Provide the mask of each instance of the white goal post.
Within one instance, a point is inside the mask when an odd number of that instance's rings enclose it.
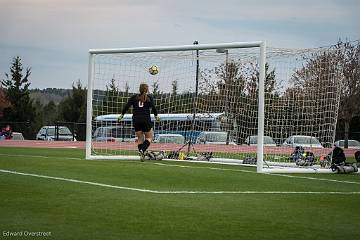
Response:
[[[328,49],[296,50],[267,48],[264,41],[230,43],[108,49],[89,49],[86,144],[86,159],[139,159],[136,151],[137,147],[131,117],[131,109],[122,122],[118,123],[117,118],[128,98],[137,93],[139,84],[143,82],[148,83],[160,116],[160,123],[154,122],[155,139],[149,150],[166,151],[166,158],[172,154],[177,153],[175,159],[182,159],[183,154],[187,160],[200,161],[198,156],[204,153],[210,153],[209,162],[234,164],[256,164],[257,172],[331,172],[329,167],[314,167],[330,148],[315,149],[315,140],[319,139],[322,144],[332,145],[334,141],[339,95],[338,71],[334,65]],[[294,150],[295,144],[290,142],[299,137],[310,137],[310,145],[305,147],[304,151],[314,153],[316,160],[310,165],[300,165],[289,157]],[[154,65],[159,68],[159,74],[149,75],[148,68]],[[274,146],[267,143],[269,137],[274,139]]]

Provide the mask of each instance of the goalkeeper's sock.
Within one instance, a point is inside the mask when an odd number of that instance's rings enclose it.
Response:
[[[145,152],[148,148],[150,146],[150,142],[146,139],[142,145],[142,151]]]
[[[138,150],[141,151],[143,146],[143,142],[142,144],[138,144]]]

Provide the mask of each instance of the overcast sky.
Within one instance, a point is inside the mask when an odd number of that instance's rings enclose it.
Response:
[[[192,44],[195,39],[201,43],[211,43],[265,40],[270,47],[307,48],[332,45],[340,39],[360,40],[360,0],[213,0],[154,0],[150,1],[140,0],[0,0],[0,79],[4,79],[14,56],[20,56],[23,60],[24,67],[32,67],[31,88],[45,88],[49,87],[68,88],[79,79],[86,86],[87,78],[88,48],[112,48]]]

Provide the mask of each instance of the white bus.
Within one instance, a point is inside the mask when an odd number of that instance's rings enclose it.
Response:
[[[205,131],[217,131],[221,130],[221,118],[223,115],[223,113],[197,113],[194,120],[194,113],[177,113],[175,114],[159,114],[160,122],[157,123],[153,114],[151,116],[152,121],[155,134],[180,134],[184,136],[186,140],[191,138],[194,143],[199,133]],[[132,114],[125,114],[121,122],[120,123],[116,122],[120,114],[110,114],[104,115],[97,116],[94,120],[93,124],[95,133],[97,128],[102,127],[114,126],[119,130],[115,131],[117,136],[122,136],[121,140],[122,139],[130,139],[135,138],[135,134],[134,130],[132,126]]]

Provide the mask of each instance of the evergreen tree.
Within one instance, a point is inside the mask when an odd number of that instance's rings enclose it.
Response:
[[[33,121],[35,116],[33,104],[30,98],[29,93],[29,89],[30,83],[28,79],[31,73],[31,69],[27,68],[25,72],[25,77],[23,74],[23,69],[21,61],[21,58],[18,56],[13,58],[13,61],[10,70],[11,74],[5,73],[6,79],[3,79],[1,82],[5,90],[6,97],[10,104],[10,106],[4,109],[4,120],[9,121],[19,122],[24,121]]]
[[[109,85],[106,86],[105,98],[104,98],[102,106],[102,114],[110,114],[114,113],[115,114],[120,112],[121,110],[120,92],[117,86],[116,85],[115,80],[116,79],[112,78]],[[126,86],[127,84],[125,86],[125,91],[129,91],[128,90]]]
[[[44,124],[47,117],[47,115],[44,111],[44,107],[40,101],[41,100],[36,100],[33,104],[33,105],[35,109],[35,116],[34,120],[31,125],[32,125],[33,128],[37,130],[41,128]]]
[[[7,100],[4,89],[3,89],[0,84],[0,119],[4,118],[3,117],[3,110],[8,107],[10,106],[10,102]]]
[[[78,140],[85,140],[85,129],[84,125],[86,121],[86,102],[87,92],[86,88],[82,86],[80,80],[75,84],[77,85],[73,84],[71,94],[66,98],[59,104],[59,120],[68,123],[72,123],[71,129],[76,132]],[[75,125],[77,129],[73,129]]]
[[[6,79],[1,80],[1,83],[5,91],[5,96],[10,105],[3,110],[3,120],[9,122],[26,122],[30,124],[34,121],[35,115],[35,109],[29,95],[29,85],[30,87],[29,77],[31,74],[31,68],[26,68],[24,75],[20,56],[13,57],[12,63],[10,69],[10,74],[5,73]],[[23,128],[17,131],[22,131],[26,138],[32,138],[33,132],[34,130],[30,128],[24,128],[24,124],[22,124]]]
[[[178,86],[178,82],[179,81],[176,80],[172,81],[171,86],[172,84],[172,94],[173,96],[177,95]]]
[[[155,99],[158,95],[160,95],[159,85],[158,81],[156,81],[151,85],[152,89],[152,93]]]
[[[51,100],[49,103],[44,106],[43,107],[43,112],[45,117],[43,118],[44,122],[43,120],[44,125],[50,125],[54,123],[56,121],[57,117],[57,107],[55,103]]]
[[[126,96],[130,95],[129,94],[130,87],[127,81],[125,84],[124,91],[124,95]]]

